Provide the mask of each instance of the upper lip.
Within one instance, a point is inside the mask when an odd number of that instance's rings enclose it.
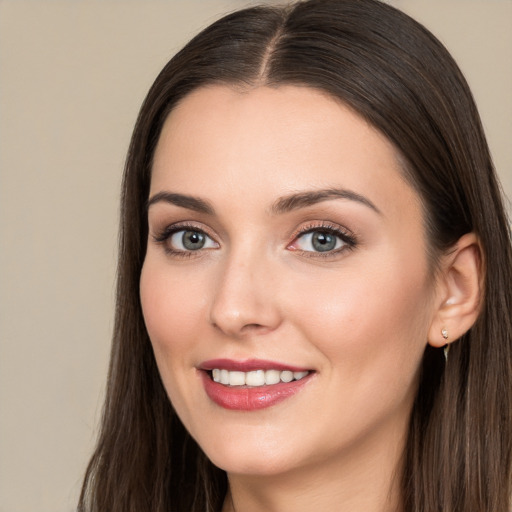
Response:
[[[272,370],[300,372],[303,371],[311,371],[311,368],[299,367],[274,361],[257,359],[238,360],[224,359],[213,359],[202,362],[199,367],[200,370],[209,371],[216,369],[223,369],[231,371],[239,371],[246,372],[258,370]]]

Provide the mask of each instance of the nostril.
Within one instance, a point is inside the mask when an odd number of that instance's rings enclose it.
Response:
[[[263,328],[264,326],[259,324],[253,323],[252,323],[244,326],[243,329],[245,329],[249,330]]]
[[[240,332],[244,334],[253,333],[261,333],[266,332],[272,330],[267,326],[255,323],[251,323],[243,326]]]

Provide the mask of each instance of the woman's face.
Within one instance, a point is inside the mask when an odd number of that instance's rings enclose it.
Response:
[[[184,425],[215,464],[233,474],[272,475],[308,467],[342,465],[366,452],[383,459],[400,449],[417,384],[418,371],[434,312],[434,284],[429,270],[419,197],[402,177],[394,149],[387,139],[344,105],[313,89],[293,86],[261,87],[242,92],[220,85],[197,90],[184,99],[166,120],[154,157],[148,214],[149,238],[141,279],[141,299],[145,321],[165,388]]]

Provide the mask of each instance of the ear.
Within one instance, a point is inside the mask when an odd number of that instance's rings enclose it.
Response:
[[[451,250],[441,259],[439,273],[436,280],[436,295],[434,313],[428,336],[428,343],[435,347],[441,347],[458,339],[471,328],[477,318],[480,311],[483,292],[483,268],[482,253],[479,241],[474,233],[470,233],[461,237]]]

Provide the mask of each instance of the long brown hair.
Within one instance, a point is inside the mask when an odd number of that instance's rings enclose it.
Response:
[[[230,14],[201,32],[167,64],[154,83],[140,111],[131,142],[123,180],[116,317],[106,398],[98,444],[87,470],[79,506],[79,511],[219,512],[228,486],[225,473],[211,464],[177,418],[162,386],[144,323],[139,300],[139,280],[147,239],[147,203],[153,153],[164,121],[176,104],[194,89],[214,82],[246,87],[291,84],[321,89],[353,108],[393,142],[402,158],[405,176],[422,199],[432,263],[464,234],[473,231],[481,242],[485,270],[482,309],[475,326],[451,347],[447,365],[441,351],[427,346],[403,460],[402,505],[404,512],[508,512],[511,493],[512,426],[512,258],[509,228],[493,166],[475,103],[465,80],[449,53],[425,28],[401,12],[376,0],[309,0],[286,7],[254,7]]]

